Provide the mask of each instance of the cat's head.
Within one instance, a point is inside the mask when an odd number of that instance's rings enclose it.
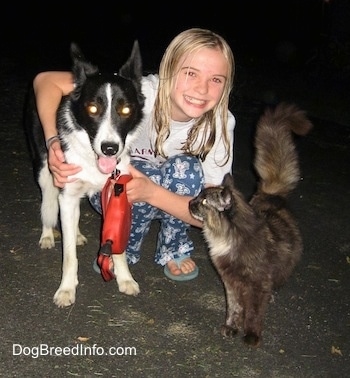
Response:
[[[197,197],[193,198],[189,203],[189,211],[194,218],[207,223],[212,223],[214,227],[215,225],[218,226],[219,217],[224,213],[229,213],[232,207],[234,199],[234,182],[231,174],[227,173],[224,177],[222,184],[219,186],[209,187],[202,190]]]

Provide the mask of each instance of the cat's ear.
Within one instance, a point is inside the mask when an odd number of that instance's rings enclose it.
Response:
[[[226,173],[223,179],[222,184],[222,189],[220,197],[220,203],[218,207],[219,212],[220,211],[224,211],[230,208],[232,204],[232,191],[234,188],[234,182],[233,177],[230,173]]]
[[[230,173],[226,173],[224,177],[222,182],[222,186],[232,188],[230,189],[234,188],[234,181],[233,177]]]
[[[232,194],[230,189],[226,186],[225,186],[221,192],[220,203],[220,205],[218,209],[220,211],[224,211],[230,208],[232,203]]]

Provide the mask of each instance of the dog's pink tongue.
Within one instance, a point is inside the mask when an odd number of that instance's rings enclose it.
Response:
[[[116,168],[117,161],[115,157],[99,157],[98,160],[98,166],[100,171],[107,174],[113,172]]]

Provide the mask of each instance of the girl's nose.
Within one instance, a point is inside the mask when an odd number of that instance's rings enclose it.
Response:
[[[198,80],[195,87],[196,91],[201,94],[204,94],[208,92],[208,87],[209,85],[207,80]]]

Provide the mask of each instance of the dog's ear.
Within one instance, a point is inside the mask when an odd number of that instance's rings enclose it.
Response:
[[[71,56],[73,64],[72,69],[75,84],[75,88],[74,93],[79,94],[81,87],[85,81],[88,76],[92,76],[98,74],[99,70],[98,67],[92,64],[85,59],[85,57],[80,48],[76,43],[72,42],[70,48]]]
[[[97,74],[99,71],[98,67],[87,61],[79,46],[76,43],[72,42],[70,47],[72,62],[73,60],[73,70],[74,74],[77,68],[82,71],[83,74],[87,76],[91,76]]]
[[[73,61],[73,62],[78,59],[81,60],[85,60],[85,58],[79,46],[74,42],[72,42],[70,46],[71,57]]]
[[[70,52],[73,63],[73,73],[77,75],[78,76],[82,75],[87,76],[91,76],[95,75],[99,72],[98,67],[91,63],[87,61],[79,46],[76,43],[72,42],[70,48]]]
[[[119,71],[119,75],[125,78],[132,80],[137,88],[138,92],[141,92],[142,68],[142,60],[138,41],[135,39],[131,54],[126,63],[121,67]]]

